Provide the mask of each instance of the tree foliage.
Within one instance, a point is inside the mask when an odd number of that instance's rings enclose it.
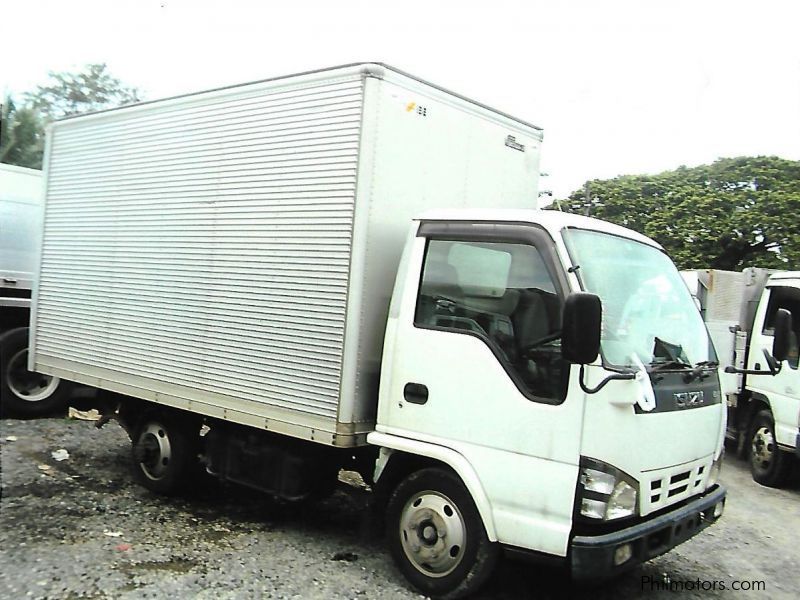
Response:
[[[679,268],[707,268],[737,270],[750,266],[790,269],[800,269],[800,162],[774,157],[761,156],[719,159],[712,164],[690,168],[684,167],[654,175],[627,175],[608,180],[587,181],[587,188],[576,191],[561,203],[562,210],[593,216],[631,228],[654,239],[664,246]]]
[[[80,73],[61,73],[49,72],[50,81],[45,85],[38,86],[36,90],[25,95],[26,99],[31,107],[39,111],[48,121],[93,111],[130,104],[141,100],[137,88],[124,86],[121,81],[109,74],[106,64],[89,64]]]
[[[127,86],[109,73],[106,64],[90,64],[78,73],[49,73],[49,82],[24,95],[25,103],[19,107],[9,94],[3,102],[0,123],[0,162],[33,168],[41,168],[46,124],[53,120],[102,109],[111,108],[140,101],[140,93],[136,88]]]
[[[33,168],[41,168],[44,137],[42,123],[37,112],[28,106],[19,108],[9,94],[3,101],[0,116],[0,163],[6,163]]]

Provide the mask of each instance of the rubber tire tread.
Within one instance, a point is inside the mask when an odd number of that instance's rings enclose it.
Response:
[[[774,420],[770,410],[762,409],[755,414],[750,424],[748,439],[748,449],[751,474],[755,482],[765,486],[777,488],[783,486],[788,479],[792,468],[792,455],[776,447],[772,464],[765,474],[757,472],[753,466],[752,441],[756,431],[763,426],[768,426],[775,440],[775,429]]]
[[[9,330],[0,335],[0,411],[3,415],[26,418],[37,417],[53,413],[65,407],[69,399],[72,387],[70,382],[62,380],[50,396],[38,401],[28,401],[20,398],[12,392],[6,378],[7,364],[20,350],[28,347],[29,339],[29,328],[22,327]]]
[[[396,564],[408,581],[419,591],[427,596],[449,600],[466,597],[473,594],[481,588],[493,573],[499,554],[499,546],[488,539],[481,517],[469,492],[457,475],[448,469],[433,467],[414,472],[405,478],[392,492],[387,505],[386,534],[390,552]],[[438,491],[447,496],[458,508],[465,522],[466,532],[466,546],[463,560],[452,573],[440,578],[429,577],[417,570],[405,555],[400,538],[399,527],[402,510],[410,497],[424,490]]]

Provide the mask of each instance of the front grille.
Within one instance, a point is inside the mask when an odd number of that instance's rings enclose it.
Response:
[[[700,493],[705,489],[705,483],[708,469],[711,463],[711,456],[694,462],[644,473],[642,490],[641,507],[641,514],[645,515]]]

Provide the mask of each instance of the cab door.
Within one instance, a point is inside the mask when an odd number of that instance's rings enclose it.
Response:
[[[584,394],[569,393],[570,367],[562,360],[560,345],[561,309],[567,285],[548,234],[534,225],[435,223],[422,223],[411,250],[401,299],[395,297],[387,328],[377,430],[445,446],[463,455],[474,469],[492,505],[492,515],[500,542],[563,555],[568,543],[577,477]]]
[[[800,289],[796,287],[776,285],[767,288],[760,302],[753,328],[751,345],[748,357],[748,369],[768,370],[763,350],[771,353],[774,337],[774,322],[777,311],[782,308],[788,310],[792,314],[793,330],[791,337],[790,354],[787,360],[783,362],[780,372],[773,376],[768,375],[747,377],[747,386],[751,391],[762,395],[768,399],[775,423],[775,433],[778,444],[787,447],[795,447],[800,406],[800,371],[798,371],[798,339],[800,332]]]

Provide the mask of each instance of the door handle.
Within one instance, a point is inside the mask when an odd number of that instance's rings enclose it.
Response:
[[[428,401],[428,389],[425,385],[417,383],[410,383],[405,384],[403,392],[405,400],[411,403],[423,405]]]

